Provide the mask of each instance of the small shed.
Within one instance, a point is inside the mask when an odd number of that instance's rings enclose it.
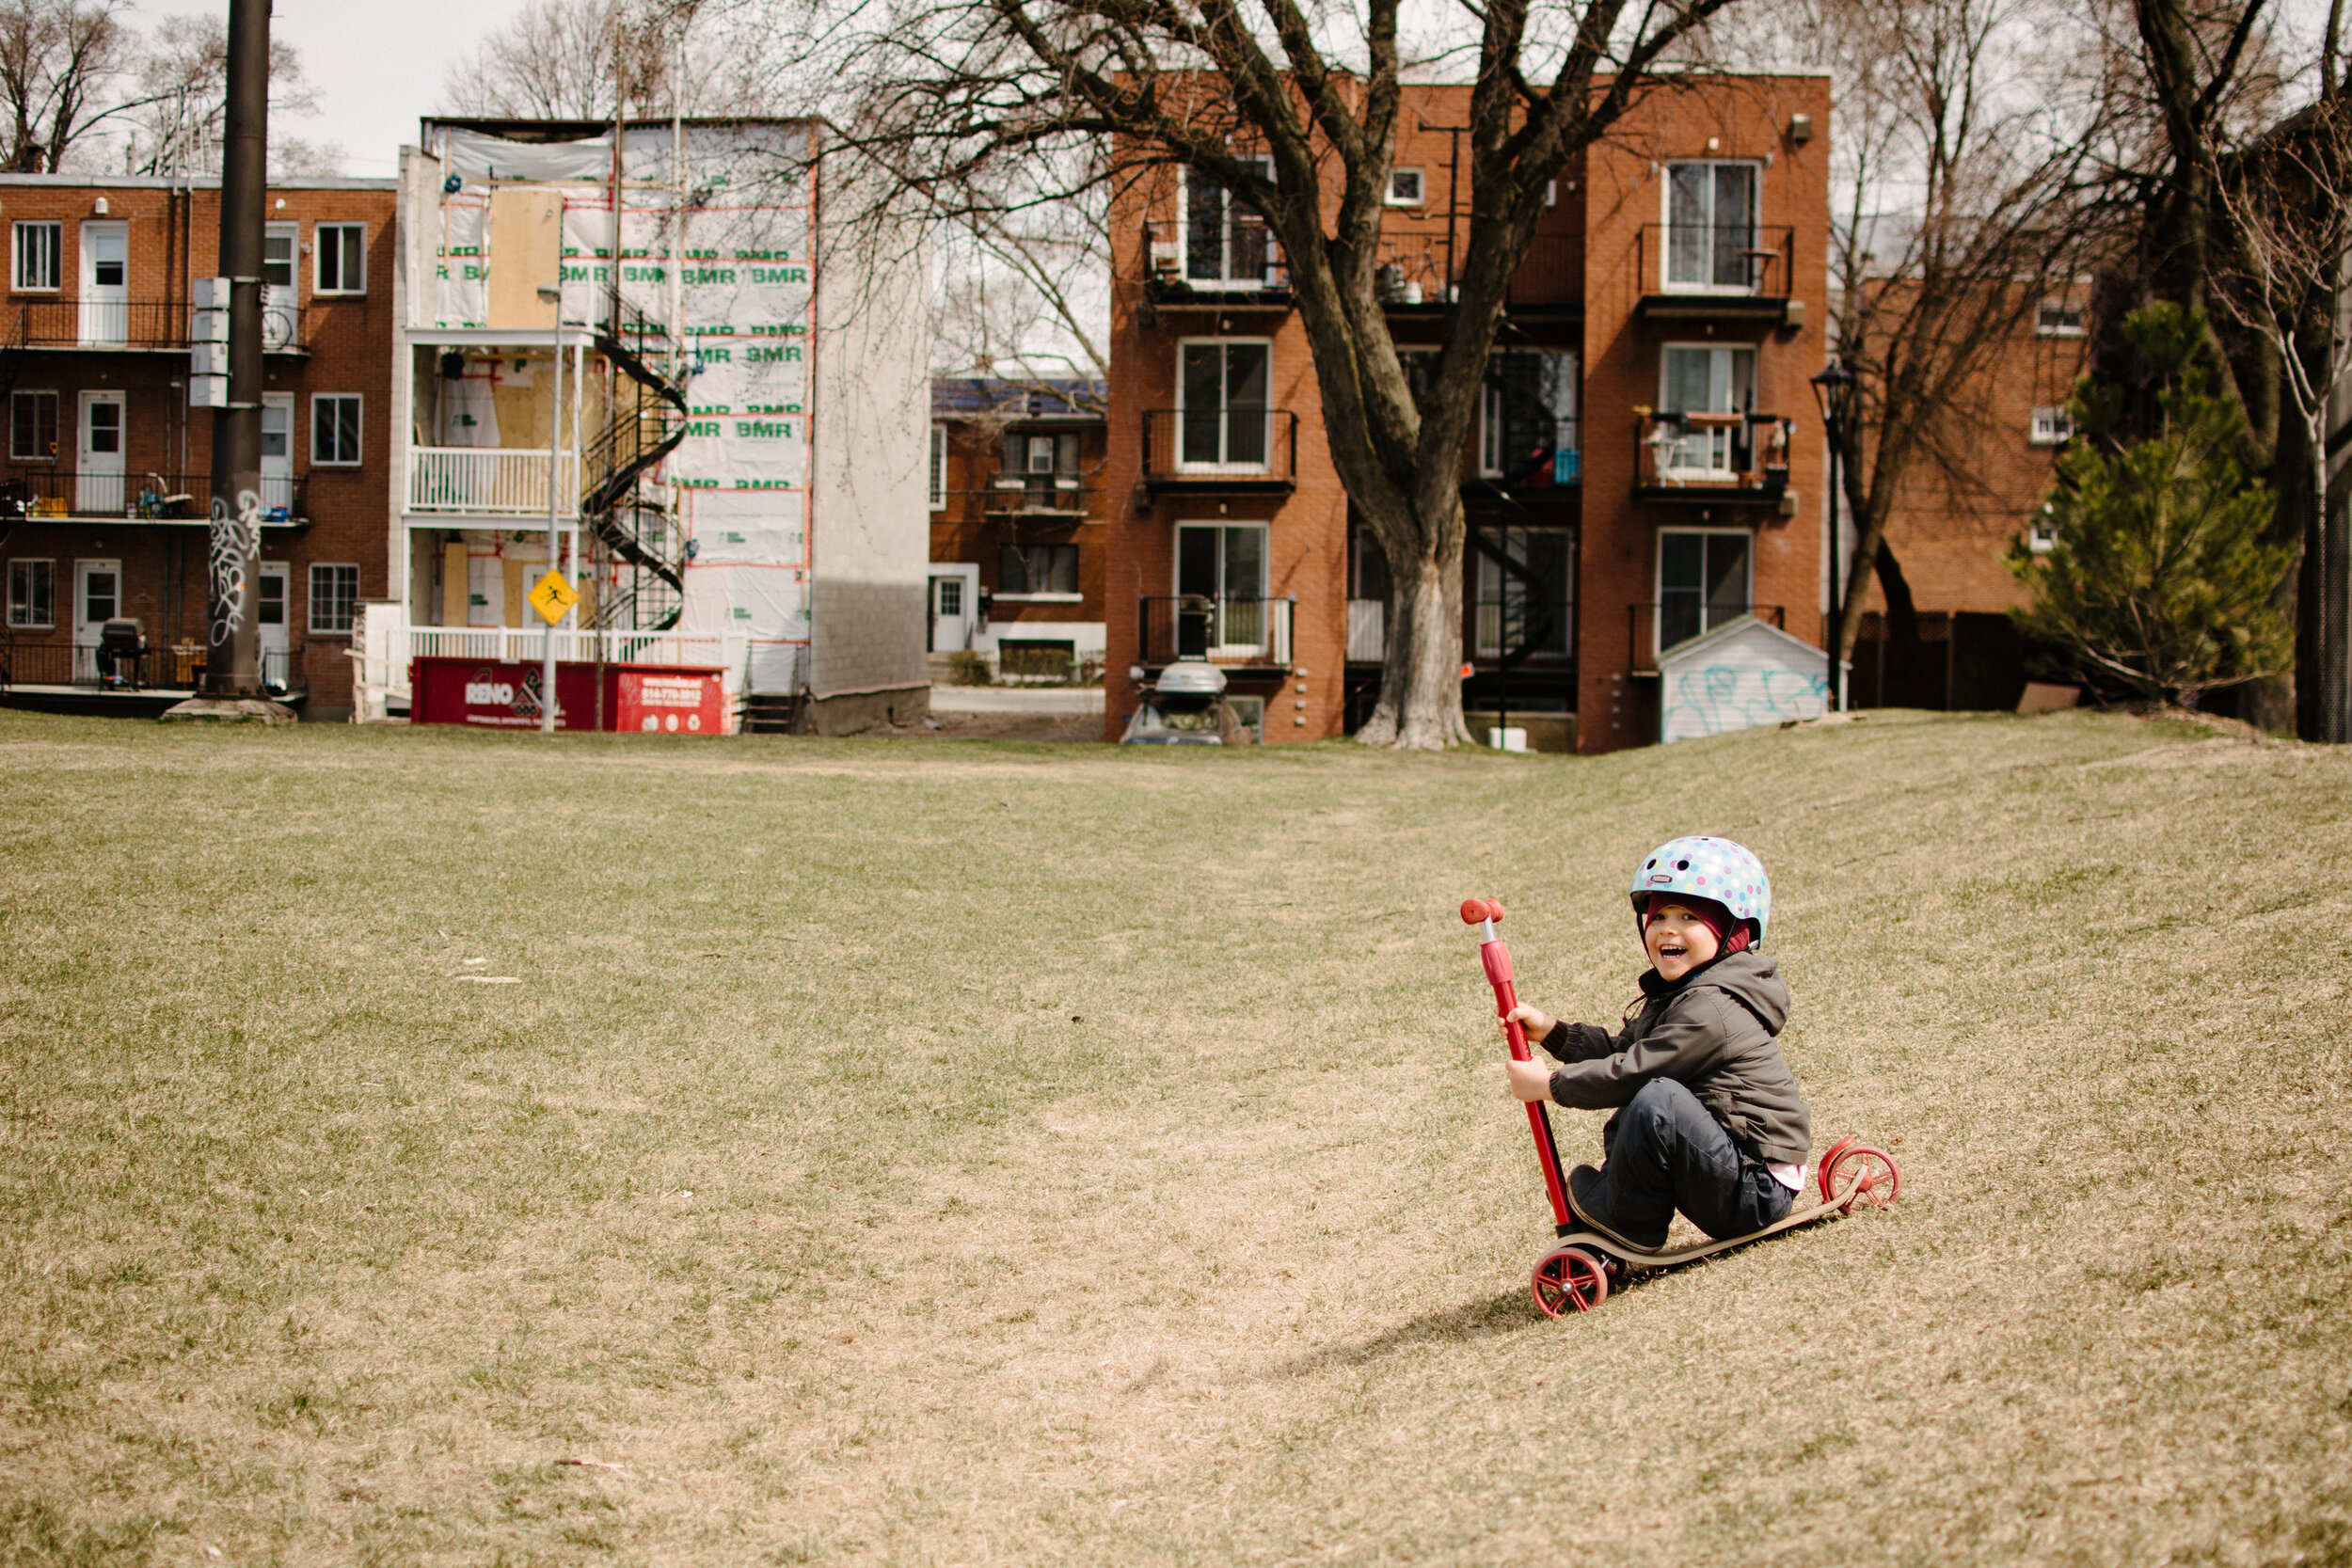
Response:
[[[1821,716],[1827,710],[1828,688],[1824,651],[1753,616],[1743,615],[1660,653],[1660,740],[1664,742]]]

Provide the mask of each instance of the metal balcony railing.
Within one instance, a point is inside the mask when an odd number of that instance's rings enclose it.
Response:
[[[1382,237],[1375,289],[1391,309],[1443,306],[1468,265],[1466,223],[1458,226],[1450,243],[1442,228],[1391,228]],[[1583,293],[1584,245],[1581,235],[1538,233],[1514,272],[1506,292],[1505,309],[1521,310],[1580,307]]]
[[[1774,500],[1787,490],[1788,447],[1794,421],[1776,415],[1735,412],[1682,412],[1639,415],[1636,427],[1636,489],[1646,499],[1703,501],[1727,499]]]
[[[1637,251],[1637,276],[1645,293],[1711,293],[1785,298],[1794,292],[1794,227],[1743,224],[1692,225],[1646,224],[1641,231]]]
[[[173,643],[151,638],[137,655],[101,657],[98,645],[88,642],[24,641],[22,635],[0,641],[0,687],[72,686],[119,689],[195,689],[205,673],[205,647],[199,643]],[[265,685],[278,691],[288,690],[294,649],[265,649],[261,652],[261,673]]]
[[[1629,606],[1629,670],[1635,673],[1655,673],[1661,654],[1745,615],[1785,630],[1784,607],[1707,601],[1694,593],[1660,602]]]
[[[1239,596],[1176,595],[1143,597],[1139,603],[1139,661],[1148,666],[1163,666],[1180,659],[1202,659],[1216,663],[1287,666],[1291,663],[1292,629],[1295,603],[1292,599]]]
[[[1350,662],[1379,663],[1385,659],[1385,601],[1377,599],[1352,599],[1347,602],[1347,619],[1345,658]]]
[[[1153,298],[1166,302],[1195,296],[1261,296],[1268,306],[1288,304],[1288,279],[1278,242],[1263,221],[1229,215],[1217,224],[1184,225],[1168,219],[1145,223],[1143,260],[1147,288]]]
[[[0,520],[32,521],[90,519],[203,523],[209,520],[212,476],[205,474],[163,474],[151,472],[90,471],[47,466],[17,466],[0,472]],[[265,522],[281,525],[306,516],[305,475],[262,475],[262,495]]]
[[[186,349],[194,340],[191,307],[184,301],[128,300],[106,298],[56,297],[15,300],[0,307],[0,339],[16,347],[30,349],[66,348],[161,350]],[[262,338],[264,352],[301,352],[307,343],[307,311],[290,299],[265,297],[262,308]]]
[[[992,515],[1029,515],[1055,519],[1085,516],[1092,492],[1076,474],[998,472],[985,491],[985,511]]]
[[[1147,483],[1162,486],[1238,489],[1289,488],[1295,483],[1297,415],[1285,409],[1214,407],[1201,409],[1147,410],[1142,417],[1142,475]]]
[[[545,517],[548,515],[549,451],[542,449],[463,448],[412,448],[409,454],[405,509],[410,511]],[[571,515],[580,489],[576,456],[564,452],[555,466],[560,515]]]

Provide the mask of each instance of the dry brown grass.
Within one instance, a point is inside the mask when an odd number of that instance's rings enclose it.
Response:
[[[340,729],[233,735],[0,715],[0,1562],[440,1563],[2199,1562],[2352,1561],[2346,934],[2352,927],[2352,757],[2078,713],[2033,720],[1894,718],[1592,759],[1368,756],[1343,746],[1219,754],[927,744],[507,737]],[[1797,1006],[1787,1044],[1821,1131],[1902,1137],[1903,1203],[1632,1286],[1588,1319],[1538,1319],[1524,1286],[1549,1227],[1456,899],[1500,895],[1528,996],[1575,1015],[1613,1018],[1636,966],[1620,879],[1650,843],[1696,829],[1738,835],[1767,858]],[[1598,1117],[1561,1113],[1564,1149],[1589,1153]]]

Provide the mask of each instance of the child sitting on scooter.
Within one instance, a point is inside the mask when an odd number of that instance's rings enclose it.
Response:
[[[1546,1100],[1575,1108],[1617,1108],[1602,1130],[1604,1164],[1577,1166],[1568,1176],[1570,1207],[1583,1227],[1631,1250],[1659,1250],[1677,1209],[1718,1241],[1750,1233],[1786,1217],[1803,1183],[1810,1141],[1810,1113],[1776,1043],[1790,1000],[1776,961],[1756,952],[1770,913],[1770,881],[1757,857],[1731,840],[1701,836],[1673,840],[1644,857],[1629,888],[1638,932],[1653,967],[1640,977],[1641,997],[1614,1037],[1597,1025],[1560,1022],[1526,1004],[1509,1013],[1560,1067],[1531,1060],[1507,1062],[1509,1091],[1521,1101]]]

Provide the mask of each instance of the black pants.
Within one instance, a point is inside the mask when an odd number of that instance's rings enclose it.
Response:
[[[1711,1238],[1724,1239],[1750,1233],[1787,1216],[1795,1196],[1758,1160],[1743,1155],[1724,1130],[1682,1083],[1654,1078],[1612,1117],[1602,1132],[1607,1157],[1600,1182],[1592,1188],[1588,1207],[1627,1240],[1644,1245],[1660,1244],[1677,1208]]]

